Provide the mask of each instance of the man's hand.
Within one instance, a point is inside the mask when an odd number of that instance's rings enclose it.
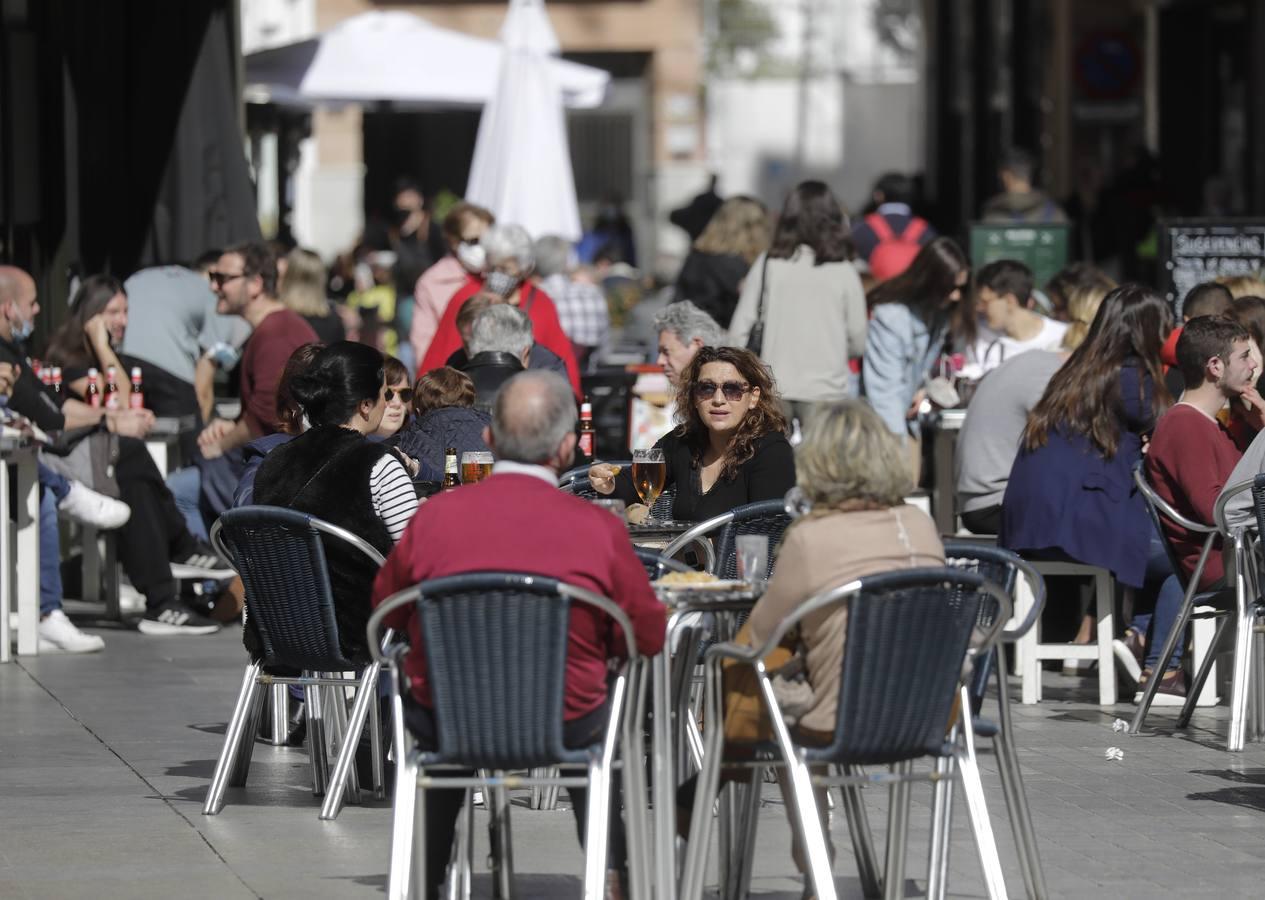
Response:
[[[614,480],[620,471],[620,467],[605,463],[598,463],[591,466],[588,474],[591,487],[600,494],[607,495],[613,493],[615,487]]]
[[[198,445],[204,457],[208,460],[218,458],[223,455],[223,449],[219,444],[235,427],[235,423],[225,419],[215,419],[205,427],[198,437]]]
[[[143,438],[148,434],[154,423],[155,417],[152,411],[141,408],[137,409],[114,410],[106,413],[106,423],[109,431],[124,437]]]
[[[0,395],[9,396],[20,372],[20,366],[5,362],[0,362]]]
[[[1265,399],[1260,395],[1254,386],[1243,391],[1240,395],[1243,405],[1241,412],[1243,420],[1256,431],[1265,430]]]

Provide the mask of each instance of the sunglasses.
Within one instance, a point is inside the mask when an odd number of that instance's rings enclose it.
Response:
[[[751,389],[750,385],[738,382],[728,381],[718,385],[711,381],[703,381],[693,385],[693,394],[696,401],[702,401],[712,399],[718,390],[722,392],[725,399],[732,402],[740,401]]]
[[[228,274],[216,271],[209,272],[210,280],[217,286],[222,288],[226,284],[238,278],[244,277],[245,273]]]
[[[385,401],[390,404],[398,394],[402,402],[406,404],[410,403],[414,394],[413,388],[395,389],[388,388],[384,390]]]

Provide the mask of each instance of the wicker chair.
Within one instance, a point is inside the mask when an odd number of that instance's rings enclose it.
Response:
[[[380,567],[383,556],[362,539],[341,528],[302,513],[278,507],[250,506],[225,512],[213,526],[210,537],[217,551],[232,563],[244,582],[248,615],[261,638],[263,658],[248,665],[202,812],[215,816],[223,806],[226,787],[245,786],[266,686],[297,685],[304,687],[307,734],[315,795],[325,794],[321,819],[336,818],[345,789],[358,802],[359,792],[353,761],[367,716],[371,723],[374,793],[380,797],[386,795],[378,704],[374,702],[380,665],[372,660],[347,660],[341,650],[326,557],[326,542],[340,544]],[[360,672],[350,719],[345,706],[345,690],[352,685],[341,673]],[[301,670],[299,677],[277,677],[266,671],[275,667]],[[340,754],[331,774],[329,763],[329,743],[338,742]]]
[[[376,648],[383,618],[398,607],[417,604],[437,731],[437,749],[421,750],[404,734],[401,678],[392,679],[397,767],[388,900],[425,896],[425,853],[418,850],[414,824],[424,820],[424,793],[431,788],[475,788],[503,792],[506,787],[587,786],[590,798],[586,833],[585,898],[599,900],[603,895],[609,822],[611,773],[622,741],[624,757],[639,764],[621,766],[626,797],[645,796],[641,722],[644,717],[643,674],[631,624],[622,610],[608,599],[551,578],[519,573],[475,573],[431,580],[385,599],[367,626],[371,647]],[[562,715],[571,605],[589,605],[610,617],[622,632],[627,662],[611,687],[610,724],[605,740],[591,748],[571,749],[562,744]],[[649,878],[646,811],[640,802],[627,804],[629,864],[633,895],[639,897]],[[498,880],[502,896],[510,896],[508,804],[492,800],[500,814]],[[556,767],[585,769],[584,774],[511,776],[506,772]],[[401,674],[405,648],[397,647],[389,658],[374,654]]]
[[[721,579],[737,578],[737,537],[745,535],[768,535],[770,544],[767,574],[772,575],[776,556],[775,549],[791,519],[781,499],[746,504],[700,523],[674,539],[663,552],[664,556],[673,557],[684,548],[707,537],[715,536],[715,553],[708,561],[708,570]]]

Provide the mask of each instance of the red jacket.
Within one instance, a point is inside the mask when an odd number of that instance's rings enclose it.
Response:
[[[519,290],[518,305],[532,320],[534,341],[555,353],[564,361],[573,390],[578,397],[581,391],[579,371],[570,340],[562,329],[553,300],[536,286],[525,281]],[[482,282],[472,281],[457,292],[449,303],[426,353],[419,366],[418,377],[444,365],[450,356],[462,347],[461,337],[456,325],[457,316],[463,303],[482,289]]]
[[[501,473],[477,483],[435,496],[422,505],[375,579],[371,601],[375,607],[393,593],[432,578],[479,571],[525,572],[554,577],[610,598],[625,611],[633,625],[637,651],[650,657],[663,649],[667,610],[655,595],[623,525],[607,511],[563,492],[530,474]],[[579,718],[600,706],[606,698],[607,659],[623,656],[624,641],[603,613],[585,604],[573,602],[566,669],[565,721]],[[398,609],[385,620],[390,627],[407,631],[411,649],[404,663],[416,701],[430,708],[424,653],[414,605]]]

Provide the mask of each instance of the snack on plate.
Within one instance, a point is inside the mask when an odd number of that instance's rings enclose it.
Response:
[[[716,576],[708,572],[692,571],[688,572],[668,572],[654,583],[662,586],[691,585],[719,582]]]
[[[627,506],[625,512],[625,517],[627,522],[634,525],[639,525],[643,524],[649,519],[650,511],[648,507],[643,504],[638,503],[634,503]]]

